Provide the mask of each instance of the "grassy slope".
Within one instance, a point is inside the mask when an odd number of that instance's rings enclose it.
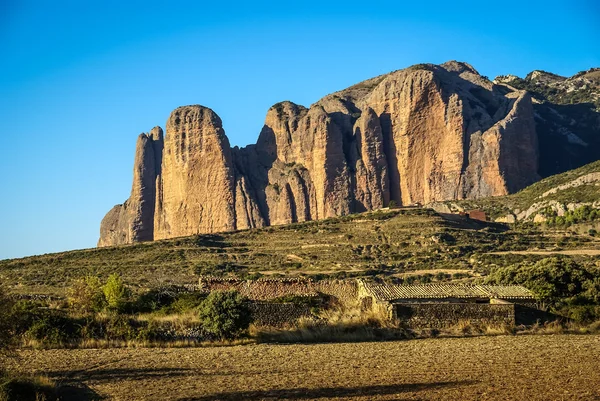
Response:
[[[104,277],[113,272],[119,272],[126,282],[136,287],[150,287],[172,283],[177,284],[196,283],[198,273],[205,274],[227,269],[241,276],[253,273],[294,275],[323,273],[335,277],[370,274],[396,274],[425,269],[471,269],[470,255],[496,251],[555,247],[559,242],[562,247],[581,244],[591,239],[584,237],[575,237],[567,242],[561,237],[542,235],[534,229],[508,230],[502,225],[447,220],[427,209],[402,209],[366,213],[312,222],[226,233],[194,236],[139,244],[82,250],[0,261],[0,280],[10,285],[15,292],[61,294],[74,278],[90,274]]]
[[[455,203],[467,208],[481,208],[487,211],[491,218],[501,217],[513,212],[526,210],[532,205],[537,202],[554,200],[565,204],[572,203],[595,202],[600,201],[600,186],[594,185],[584,185],[559,191],[542,198],[540,198],[541,195],[551,189],[570,182],[584,175],[600,172],[600,161],[596,161],[579,168],[546,178],[514,194],[506,196],[489,198],[471,201],[448,202]]]

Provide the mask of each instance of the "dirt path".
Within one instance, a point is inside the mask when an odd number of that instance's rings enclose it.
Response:
[[[586,255],[591,256],[600,255],[600,249],[577,249],[573,250],[549,251],[512,251],[492,252],[489,254],[495,254],[499,255],[508,254],[533,255],[551,255],[555,254],[566,255]]]
[[[21,351],[20,368],[45,373],[66,383],[79,383],[87,386],[89,392],[117,400],[310,400],[526,400],[600,400],[600,336],[555,335],[551,336],[513,336],[417,340],[393,342],[300,345],[260,345],[187,349],[130,349]]]

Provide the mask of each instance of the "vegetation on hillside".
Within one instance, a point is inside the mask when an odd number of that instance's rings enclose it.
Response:
[[[248,278],[287,276],[309,277],[313,278],[388,277],[409,278],[415,271],[430,270],[434,276],[440,271],[469,273],[474,267],[470,261],[472,256],[495,251],[565,248],[592,245],[596,239],[586,235],[569,235],[565,237],[547,234],[535,227],[519,227],[512,229],[504,225],[482,223],[458,217],[447,219],[428,209],[392,209],[295,224],[234,232],[202,235],[131,245],[75,251],[0,261],[0,277],[11,285],[11,291],[28,295],[42,294],[63,297],[76,280],[88,276],[98,277],[105,282],[111,273],[118,273],[134,293],[142,293],[150,289],[171,285],[195,284],[199,275],[226,276]]]
[[[595,107],[600,109],[600,99],[597,97],[598,89],[593,87],[579,88],[577,90],[567,91],[555,86],[540,84],[539,82],[518,78],[517,78],[507,83],[516,88],[528,91],[540,100],[547,100],[553,103],[560,104],[568,104],[589,103],[594,104]]]
[[[493,269],[490,274],[485,280],[485,284],[522,285],[534,292],[539,300],[545,303],[550,310],[560,315],[566,316],[576,321],[585,322],[600,320],[600,262],[595,263],[590,260],[579,262],[567,257],[548,257],[535,262],[525,261],[501,268]]]
[[[557,202],[564,205],[571,203],[589,203],[600,202],[600,186],[593,184],[586,184],[559,190],[552,193],[548,193],[549,191],[571,182],[582,176],[593,173],[600,173],[600,160],[575,169],[546,178],[514,194],[500,197],[493,197],[476,200],[446,202],[450,204],[454,203],[466,208],[480,208],[484,210],[488,213],[489,217],[493,219],[527,210],[534,204],[544,202]]]

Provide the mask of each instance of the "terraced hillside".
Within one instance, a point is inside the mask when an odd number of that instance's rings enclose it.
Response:
[[[114,272],[120,273],[126,282],[136,288],[150,288],[167,284],[186,284],[195,283],[199,275],[233,275],[244,277],[257,277],[261,275],[308,275],[312,277],[391,276],[422,274],[428,272],[465,273],[454,278],[467,276],[474,272],[476,255],[499,251],[582,247],[600,247],[599,239],[584,235],[561,236],[530,229],[509,229],[507,225],[480,223],[455,215],[440,215],[429,209],[388,209],[311,222],[217,234],[201,235],[137,244],[74,251],[0,261],[0,280],[11,287],[12,292],[62,295],[74,278],[90,275],[105,277]]]

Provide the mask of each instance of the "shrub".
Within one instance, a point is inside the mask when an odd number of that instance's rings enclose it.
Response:
[[[25,337],[30,339],[39,341],[42,345],[52,347],[64,345],[80,337],[80,330],[81,326],[80,322],[76,320],[63,315],[55,311],[43,311],[40,315],[26,331]]]
[[[119,274],[114,273],[109,276],[106,284],[102,288],[106,302],[108,308],[112,310],[122,310],[125,305],[126,301],[128,297],[128,291],[123,283],[121,278]]]
[[[0,372],[0,401],[17,400],[41,400],[48,401],[60,399],[58,395],[56,384],[47,378],[40,376],[19,376]]]
[[[123,315],[118,315],[111,315],[103,322],[104,334],[104,338],[108,340],[121,340],[125,341],[137,339],[138,335],[137,324],[133,319]]]
[[[14,338],[14,322],[12,318],[13,303],[11,299],[5,294],[0,287],[0,352],[8,348],[12,345]]]
[[[144,313],[153,312],[172,304],[176,297],[175,293],[167,288],[160,288],[156,289],[152,289],[139,295],[131,305],[131,313]]]
[[[553,257],[540,260],[533,264],[523,263],[494,270],[486,280],[486,284],[500,284],[505,285],[518,284],[523,285],[535,293],[539,300],[552,301],[579,296],[597,302],[600,298],[600,279],[593,270],[585,267],[566,257]]]
[[[83,313],[88,313],[101,311],[106,305],[106,299],[100,281],[97,277],[87,276],[87,277],[75,280],[75,281],[68,291],[68,301],[71,308]]]
[[[233,339],[238,337],[244,333],[248,328],[251,321],[250,312],[245,299],[236,291],[215,291],[210,293],[200,306],[199,311],[199,317],[202,325],[205,331],[221,339]]]
[[[173,313],[181,313],[198,308],[202,303],[206,297],[205,294],[199,293],[184,293],[178,295],[174,301],[169,307],[169,310]]]
[[[594,305],[577,305],[573,306],[570,306],[560,310],[561,314],[577,322],[582,323],[589,323],[600,319],[600,306]]]
[[[230,262],[201,262],[194,267],[194,273],[198,275],[211,276],[221,277],[230,274],[244,275],[247,271],[247,268],[234,264]]]

